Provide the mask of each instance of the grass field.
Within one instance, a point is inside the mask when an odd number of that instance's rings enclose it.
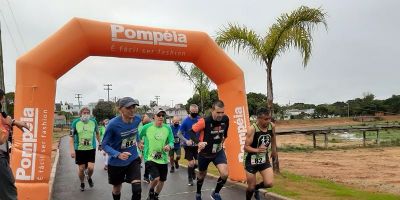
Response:
[[[324,179],[313,178],[304,176],[300,176],[287,171],[283,171],[280,175],[274,175],[274,187],[268,190],[268,191],[287,197],[295,199],[302,199],[317,200],[321,199],[328,200],[371,200],[375,199],[384,200],[395,200],[400,199],[400,196],[384,193],[380,193],[365,191]],[[211,163],[208,169],[208,173],[218,176],[218,170]],[[188,163],[183,159],[179,162],[185,165]],[[261,177],[258,176],[259,182]]]

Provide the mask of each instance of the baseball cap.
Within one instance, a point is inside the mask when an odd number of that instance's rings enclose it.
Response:
[[[156,115],[162,112],[165,114],[166,114],[166,111],[160,107],[160,108],[154,110],[153,114]]]
[[[139,106],[139,101],[130,97],[124,97],[120,99],[119,98],[118,105],[120,108],[123,107],[129,107],[133,105]]]

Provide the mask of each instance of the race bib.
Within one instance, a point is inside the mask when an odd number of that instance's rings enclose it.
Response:
[[[152,155],[153,159],[156,160],[160,160],[162,157],[162,152],[153,152]]]
[[[213,144],[212,153],[216,153],[220,151],[222,146],[220,143],[218,144]]]
[[[121,149],[125,149],[133,146],[136,145],[136,137],[134,136],[133,136],[123,139],[121,145]]]
[[[80,144],[83,146],[91,146],[92,144],[92,143],[91,139],[80,139]]]
[[[179,137],[175,137],[174,139],[174,143],[179,143],[180,142],[180,138]]]
[[[254,154],[256,155],[252,155],[251,158],[251,164],[253,165],[262,164],[266,163],[266,154]]]

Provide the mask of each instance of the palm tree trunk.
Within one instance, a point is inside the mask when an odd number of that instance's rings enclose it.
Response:
[[[266,67],[267,77],[267,104],[268,108],[270,111],[270,116],[272,117],[274,112],[273,107],[273,96],[272,77],[272,62],[266,62],[267,68]],[[275,173],[279,174],[280,172],[279,162],[278,155],[278,147],[276,147],[276,157],[272,158],[273,169]]]
[[[273,94],[272,77],[272,63],[270,62],[266,62],[267,68],[266,67],[267,77],[267,106],[270,111],[270,116],[272,116],[273,112]]]

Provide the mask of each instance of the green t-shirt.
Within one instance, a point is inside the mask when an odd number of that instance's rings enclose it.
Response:
[[[91,119],[86,123],[82,122],[79,118],[75,120],[74,120],[71,126],[71,136],[74,137],[74,146],[75,150],[91,150],[96,148],[96,133],[98,132],[98,128],[97,123],[95,120]]]
[[[160,127],[156,126],[152,123],[144,125],[140,133],[140,139],[144,141],[144,157],[145,161],[152,161],[159,164],[167,164],[169,161],[168,153],[162,149],[168,144],[172,149],[174,146],[174,139],[172,131],[170,127],[166,124],[164,124]]]
[[[102,140],[104,136],[106,128],[105,126],[101,125],[100,127],[99,125],[99,131],[101,141]]]

